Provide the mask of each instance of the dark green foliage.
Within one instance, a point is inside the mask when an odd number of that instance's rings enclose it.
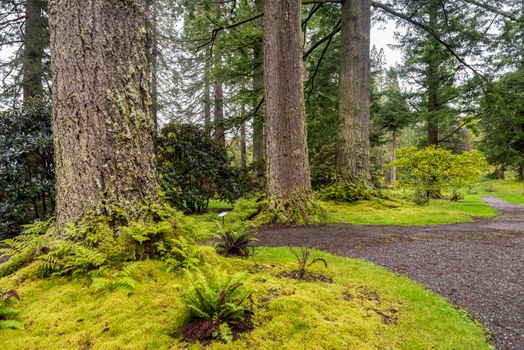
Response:
[[[220,227],[218,234],[219,241],[215,246],[218,253],[225,256],[239,256],[246,257],[254,253],[254,247],[251,246],[252,242],[257,241],[253,236],[257,233],[250,224],[240,224],[240,225]]]
[[[232,340],[232,329],[239,328],[241,323],[244,330],[247,322],[253,328],[250,320],[252,311],[246,307],[246,301],[249,300],[253,291],[244,284],[246,276],[241,273],[231,275],[225,271],[211,268],[204,271],[198,270],[193,273],[188,273],[188,277],[192,282],[192,286],[184,296],[185,303],[188,310],[187,325],[184,330],[185,336],[196,340],[214,338],[227,342]]]
[[[327,269],[328,265],[325,259],[321,258],[316,258],[310,259],[311,252],[309,248],[303,247],[302,246],[298,252],[290,246],[289,248],[290,250],[296,258],[298,263],[297,276],[300,279],[304,279],[309,268],[316,263],[322,263]]]
[[[19,299],[18,294],[13,290],[6,290],[4,291],[0,290],[0,331],[3,329],[24,329],[23,323],[16,319],[20,311],[10,306],[12,299]]]
[[[238,172],[230,166],[230,160],[227,155],[225,148],[214,140],[201,128],[195,125],[170,123],[163,128],[158,143],[158,166],[161,178],[161,185],[169,203],[179,209],[191,212],[196,212],[207,208],[208,202],[213,196],[218,195],[221,199],[232,202],[241,196],[240,179]]]
[[[347,202],[351,202],[359,200],[369,200],[373,195],[372,191],[369,187],[362,183],[356,183],[350,182],[346,180],[340,179],[341,180],[336,180],[331,184],[323,188],[317,192],[319,199],[324,200],[333,200]]]
[[[489,163],[503,167],[513,167],[517,172],[521,179],[524,175],[524,68],[513,73],[509,73],[497,82],[491,85],[482,101],[482,105],[486,111],[482,116],[481,121],[481,125],[484,132],[484,136],[481,145],[483,151]]]
[[[52,136],[50,126],[50,109],[48,104],[39,100],[35,101],[23,108],[0,112],[0,238],[20,232],[20,226],[42,217],[50,216],[54,209],[54,168]]]

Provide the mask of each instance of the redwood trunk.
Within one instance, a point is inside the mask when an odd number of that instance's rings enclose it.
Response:
[[[290,211],[300,211],[304,209],[311,191],[307,144],[306,123],[303,89],[303,69],[302,62],[300,0],[266,0],[265,5],[264,40],[264,73],[266,116],[265,122],[266,142],[266,167],[267,189],[270,200],[270,205],[279,210],[283,208]]]
[[[56,225],[61,225],[78,220],[87,211],[96,210],[112,204],[123,206],[132,216],[145,203],[157,200],[157,177],[153,147],[154,124],[151,112],[148,81],[148,65],[146,55],[146,23],[145,0],[112,1],[104,0],[55,0],[50,2],[51,48],[53,79],[53,125],[57,188],[56,209]]]
[[[341,51],[340,74],[338,105],[339,109],[336,154],[336,171],[338,176],[343,179],[355,182],[362,181],[368,182],[370,178],[369,165],[369,147],[370,86],[369,46],[370,30],[370,0],[346,0],[342,7],[341,30]]]
[[[42,61],[45,43],[45,35],[44,20],[42,14],[45,3],[43,0],[27,0],[25,4],[25,21],[23,75],[22,86],[24,103],[32,97],[43,95],[43,65]]]

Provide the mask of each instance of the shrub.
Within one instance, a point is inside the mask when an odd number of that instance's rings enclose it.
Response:
[[[54,209],[54,172],[53,149],[51,126],[50,107],[48,103],[36,99],[22,108],[0,112],[0,239],[19,233],[21,225],[29,223],[35,219],[49,217]]]
[[[449,150],[430,146],[422,149],[417,149],[414,147],[408,147],[399,149],[398,154],[398,159],[389,165],[397,166],[399,174],[399,184],[402,186],[411,187],[424,192],[426,197],[435,198],[441,198],[441,191],[448,189],[456,191],[462,188],[468,187],[477,182],[483,170],[487,167],[487,163],[481,153],[475,150],[458,154],[454,154]]]
[[[218,253],[225,256],[237,256],[246,257],[254,253],[254,247],[251,246],[251,243],[256,240],[254,236],[256,232],[253,228],[251,224],[241,224],[239,225],[220,227],[218,234],[220,241],[215,247]]]
[[[195,125],[170,123],[162,129],[158,142],[158,165],[162,188],[170,204],[179,209],[194,212],[200,211],[206,208],[210,199],[216,194],[221,198],[231,203],[241,196],[240,174],[230,166],[230,160],[224,147],[210,137],[210,135],[201,128]]]
[[[252,311],[246,307],[246,301],[250,298],[253,291],[244,284],[246,274],[238,273],[231,275],[225,271],[217,269],[208,269],[204,271],[198,270],[194,273],[188,273],[188,277],[192,282],[192,286],[184,296],[185,303],[188,311],[188,323],[184,329],[186,337],[196,340],[201,340],[214,338],[228,342],[232,340],[233,331],[240,331],[252,328],[251,319]]]
[[[19,299],[18,294],[13,290],[7,290],[3,291],[0,291],[0,330],[9,328],[16,329],[24,329],[23,325],[17,318],[19,311],[11,306],[12,299]]]

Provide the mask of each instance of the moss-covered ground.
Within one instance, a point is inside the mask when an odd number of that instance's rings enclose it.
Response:
[[[295,269],[294,258],[287,248],[257,248],[255,256],[249,259],[229,259],[216,256],[208,248],[208,262],[232,272],[247,271],[247,283],[254,287],[254,319],[255,329],[229,344],[214,342],[205,348],[214,349],[464,349],[489,349],[482,327],[470,319],[464,311],[454,309],[445,299],[432,293],[419,284],[368,262],[334,256],[315,251],[313,255],[325,258],[329,264],[328,268],[314,266],[311,271],[333,277],[334,283],[306,282],[283,277],[280,273]],[[138,262],[132,277],[138,281],[135,291],[129,296],[122,292],[96,292],[88,279],[74,279],[59,277],[35,280],[23,280],[24,270],[14,275],[0,280],[2,288],[14,288],[19,292],[21,300],[15,306],[22,311],[20,317],[25,325],[25,330],[0,330],[1,350],[74,349],[199,349],[205,347],[198,343],[188,344],[177,335],[185,312],[181,298],[188,285],[187,275],[183,273],[167,273],[159,261]]]

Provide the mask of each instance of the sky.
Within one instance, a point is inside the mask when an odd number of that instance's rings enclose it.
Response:
[[[388,21],[390,22],[382,23],[379,25],[374,25],[371,29],[370,42],[371,48],[374,44],[378,50],[383,49],[384,51],[387,66],[390,67],[402,62],[402,56],[400,50],[394,50],[387,46],[389,45],[397,43],[394,37],[395,25],[394,21]]]

